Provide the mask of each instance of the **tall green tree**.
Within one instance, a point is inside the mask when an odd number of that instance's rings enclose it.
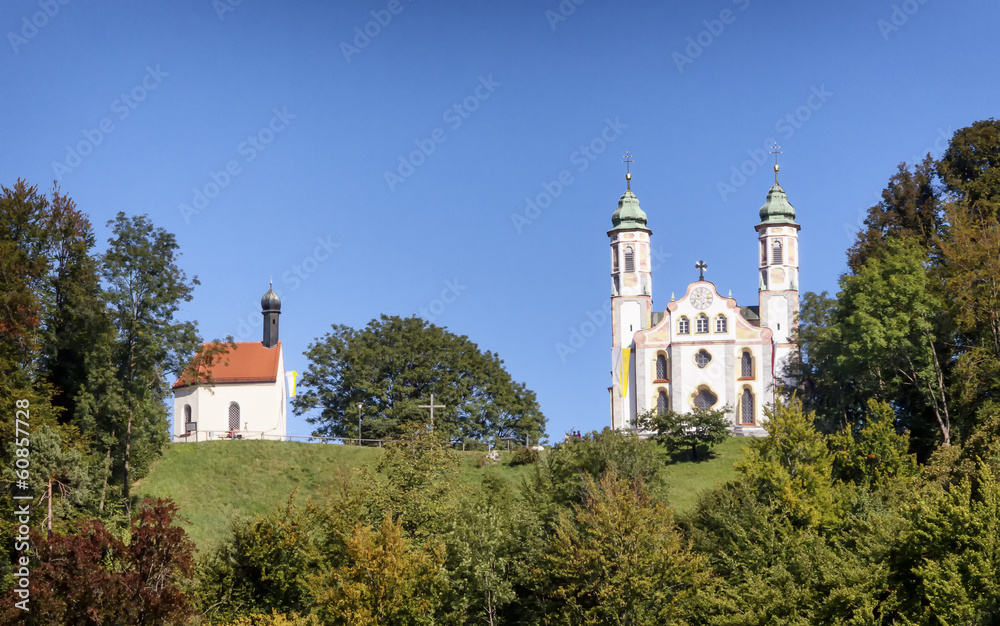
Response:
[[[464,623],[492,625],[523,623],[526,616],[518,613],[518,592],[528,595],[523,588],[530,583],[530,569],[542,554],[544,538],[541,522],[502,478],[488,475],[472,496],[463,502],[452,527],[445,538],[447,553],[447,566],[456,608],[455,614],[463,617]]]
[[[962,201],[969,214],[979,220],[995,221],[1000,213],[1000,121],[990,118],[972,124],[955,132],[945,152],[937,164],[937,171],[952,199]]]
[[[883,258],[887,250],[887,239],[911,240],[927,251],[933,249],[935,237],[941,233],[944,222],[942,195],[936,174],[936,162],[928,155],[911,170],[906,163],[901,163],[881,194],[881,200],[869,209],[864,223],[865,228],[859,232],[856,240],[848,252],[848,268],[856,275],[869,260]]]
[[[117,434],[115,457],[120,460],[123,498],[128,502],[131,482],[136,476],[135,468],[140,476],[167,442],[168,417],[164,402],[169,390],[168,374],[179,374],[186,358],[197,349],[198,339],[193,323],[174,319],[181,304],[191,300],[193,287],[198,283],[196,276],[189,282],[178,265],[179,247],[173,235],[154,225],[147,216],[127,216],[120,211],[114,220],[107,222],[114,232],[102,260],[103,279],[106,285],[105,298],[109,303],[114,332],[111,360],[116,390],[120,390],[123,412],[111,416],[111,422],[103,427]]]
[[[743,460],[736,465],[761,501],[782,511],[797,526],[815,527],[837,523],[834,502],[832,467],[833,459],[823,435],[814,428],[814,415],[804,412],[801,403],[794,398],[786,403],[778,400],[773,408],[765,409],[767,419],[763,424],[769,436],[752,440]]]
[[[712,611],[713,589],[717,583],[704,556],[692,552],[687,542],[674,525],[672,512],[664,503],[655,501],[641,482],[620,477],[612,469],[597,482],[588,476],[585,484],[586,494],[583,503],[559,517],[548,553],[541,566],[548,574],[545,586],[548,603],[542,623],[571,625],[586,624],[701,624]]]
[[[407,539],[399,522],[393,523],[391,514],[387,513],[378,527],[374,529],[359,523],[346,543],[347,559],[344,564],[311,579],[310,584],[318,615],[330,624],[354,624],[358,626],[417,626],[439,623],[436,618],[447,583],[442,567],[445,557],[443,546],[439,543],[417,546]]]
[[[402,424],[414,420],[428,421],[427,410],[417,408],[434,394],[436,403],[446,405],[445,409],[435,410],[435,428],[451,438],[481,440],[509,436],[536,441],[545,433],[545,419],[539,408],[534,392],[512,379],[497,354],[482,351],[466,337],[456,335],[416,317],[404,318],[383,315],[360,330],[334,324],[332,331],[312,344],[306,354],[311,362],[299,384],[300,391],[293,401],[295,412],[300,415],[319,410],[306,420],[318,426],[313,434],[340,437],[394,438],[400,435]],[[358,432],[358,404],[362,405],[362,431]]]
[[[925,439],[933,437],[933,425],[928,427],[924,419],[936,425],[942,443],[950,445],[952,438],[947,378],[948,354],[940,336],[948,326],[942,315],[944,304],[927,270],[925,252],[917,246],[904,240],[889,239],[885,259],[869,261],[855,276],[845,276],[842,280],[843,290],[839,296],[843,327],[842,343],[845,354],[865,364],[878,383],[877,398],[892,398],[897,405],[906,406],[913,422],[906,425]]]

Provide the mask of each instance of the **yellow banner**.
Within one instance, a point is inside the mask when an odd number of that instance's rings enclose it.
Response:
[[[629,371],[630,353],[630,349],[623,347],[622,352],[620,383],[619,387],[623,398],[627,397],[628,393]]]

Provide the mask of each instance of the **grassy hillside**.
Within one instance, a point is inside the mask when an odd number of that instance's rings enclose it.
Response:
[[[323,498],[336,473],[369,464],[375,465],[381,452],[376,448],[292,442],[238,440],[171,444],[146,478],[135,486],[134,492],[141,497],[165,497],[174,500],[186,521],[184,525],[199,548],[205,549],[215,545],[225,537],[234,514],[250,515],[264,513],[285,502],[292,491],[298,487],[297,501]],[[730,440],[717,447],[711,460],[698,463],[681,463],[668,466],[666,471],[672,504],[681,512],[692,506],[699,491],[735,476],[732,464],[743,456],[744,438]],[[509,467],[506,452],[501,465],[481,470],[476,463],[483,453],[461,453],[463,478],[471,483],[481,481],[485,472],[497,474],[518,485],[531,469],[527,466]]]

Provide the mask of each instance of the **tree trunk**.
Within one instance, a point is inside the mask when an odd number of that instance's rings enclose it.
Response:
[[[112,443],[108,448],[105,460],[104,469],[104,480],[101,493],[101,498],[99,507],[99,511],[103,514],[107,487],[108,485],[108,480],[110,473]],[[116,430],[112,430],[111,439],[113,443],[116,434]]]
[[[50,477],[47,488],[48,508],[47,540],[51,543],[52,537],[52,486],[53,478]]]
[[[945,387],[942,369],[931,337],[929,331],[925,330],[925,334],[929,343],[933,357],[933,361],[937,378],[938,390],[944,415],[944,422],[943,426],[944,438],[944,445],[950,445],[950,418],[945,391]]]
[[[124,473],[123,498],[126,510],[130,510],[130,453],[131,435],[133,416],[133,411],[130,405],[128,416],[125,446]]]

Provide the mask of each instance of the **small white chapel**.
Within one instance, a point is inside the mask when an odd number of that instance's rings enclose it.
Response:
[[[772,402],[785,364],[797,348],[793,340],[799,304],[798,225],[795,212],[777,178],[778,166],[775,162],[775,180],[759,213],[760,221],[754,226],[758,243],[758,304],[741,307],[731,295],[725,296],[703,276],[708,264],[700,260],[694,267],[700,273],[679,298],[673,297],[663,312],[653,310],[650,244],[651,231],[647,226],[647,217],[630,187],[631,175],[626,173],[627,187],[612,217],[613,228],[609,232],[611,252],[612,350],[612,384],[609,388],[612,428],[635,429],[635,417],[653,409],[686,413],[695,408],[716,409],[727,408],[734,434],[763,436],[764,405]]]
[[[215,359],[216,363],[209,372],[200,372],[197,378],[208,383],[193,381],[183,375],[173,384],[174,402],[174,442],[245,438],[282,440],[286,438],[286,408],[289,395],[278,324],[282,303],[271,287],[261,299],[263,322],[263,338],[261,342],[235,342],[235,349],[229,348]]]

